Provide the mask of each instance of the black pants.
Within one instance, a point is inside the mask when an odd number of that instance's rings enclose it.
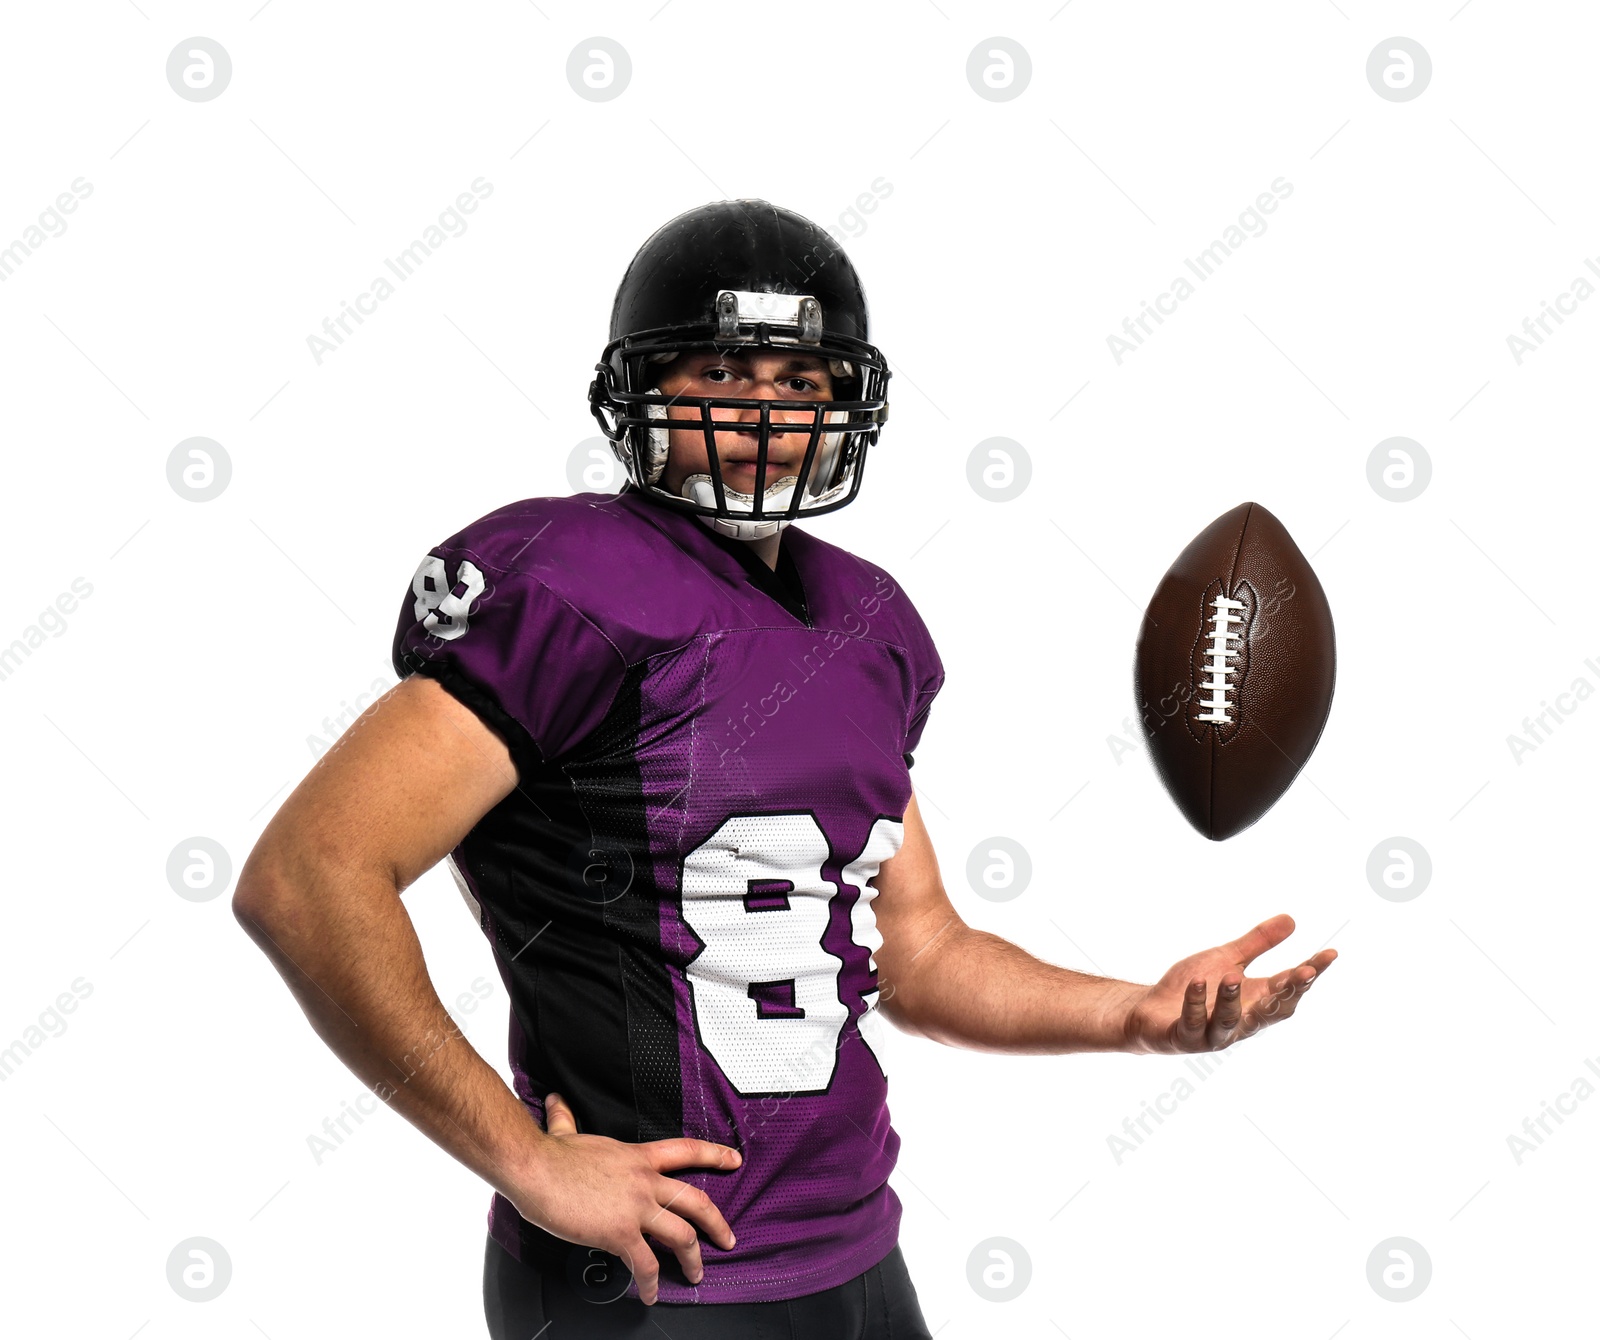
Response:
[[[598,1290],[594,1302],[573,1287],[563,1272],[545,1271],[518,1261],[490,1236],[485,1250],[484,1302],[490,1340],[577,1340],[581,1337],[631,1337],[678,1340],[929,1340],[930,1336],[899,1246],[877,1265],[853,1279],[829,1289],[790,1300],[757,1303],[679,1304],[660,1302],[648,1307],[631,1297],[616,1297],[627,1278]]]

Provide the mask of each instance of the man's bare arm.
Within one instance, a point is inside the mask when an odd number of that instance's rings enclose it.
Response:
[[[263,832],[241,873],[232,903],[237,920],[275,965],[320,1038],[379,1096],[502,1193],[539,1130],[533,1118],[488,1064],[461,1038],[427,976],[420,944],[398,894],[445,855],[480,818],[512,789],[517,777],[506,746],[471,713],[431,680],[408,679],[373,704],[300,783]]]
[[[733,1239],[722,1216],[702,1191],[663,1175],[678,1168],[738,1166],[738,1154],[723,1146],[686,1139],[633,1145],[578,1133],[567,1104],[553,1095],[547,1104],[549,1133],[455,1027],[433,987],[401,892],[448,853],[518,782],[508,749],[475,715],[432,680],[413,676],[372,705],[306,777],[267,826],[241,873],[232,904],[237,919],[279,970],[319,1036],[377,1095],[510,1200],[525,1218],[571,1241],[604,1248],[627,1259],[647,1302],[656,1296],[657,1262],[641,1235],[646,1231],[676,1251],[691,1281],[701,1277],[697,1225],[725,1248]]]
[[[960,917],[944,889],[935,854],[914,796],[906,812],[903,846],[871,882],[879,892],[873,904],[884,945],[876,954],[882,1011],[901,1029],[949,1045],[996,1052],[1050,1053],[1117,1050],[1123,1046],[1114,1006],[1133,986],[1047,964],[1003,938],[969,927]]]
[[[1245,978],[1243,966],[1292,932],[1293,920],[1280,914],[1235,940],[1181,960],[1154,987],[1099,977],[1048,964],[1002,938],[965,925],[943,887],[934,850],[913,797],[906,814],[903,846],[871,882],[878,892],[873,905],[884,946],[876,953],[882,1011],[902,1029],[949,1045],[996,1052],[1053,1053],[1100,1051],[1176,1052],[1215,1050],[1290,1016],[1311,981],[1333,960],[1336,951],[1326,949],[1294,968],[1267,978]]]

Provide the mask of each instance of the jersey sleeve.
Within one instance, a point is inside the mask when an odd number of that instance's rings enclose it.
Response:
[[[932,639],[921,619],[917,616],[915,634],[912,640],[915,666],[920,686],[912,699],[908,715],[903,756],[907,768],[913,765],[913,753],[919,746],[932,704],[944,682],[945,674],[942,663]]]
[[[557,758],[577,745],[603,721],[627,670],[623,654],[593,621],[531,574],[496,567],[474,551],[443,546],[429,553],[417,568],[401,609],[392,648],[392,664],[400,677],[418,673],[435,679],[497,732],[516,758],[530,742],[542,760]]]
[[[942,666],[936,676],[927,682],[917,696],[913,714],[908,724],[903,757],[908,768],[914,763],[913,754],[918,747],[926,725],[932,703],[943,683]]]

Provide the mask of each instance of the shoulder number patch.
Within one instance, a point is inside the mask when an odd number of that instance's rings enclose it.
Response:
[[[463,560],[458,563],[454,585],[448,581],[445,561],[430,553],[423,559],[414,576],[412,588],[415,597],[414,614],[428,632],[445,641],[455,640],[468,631],[468,614],[473,601],[483,594],[485,587],[484,575],[471,561]],[[464,588],[461,595],[455,594],[455,587]]]

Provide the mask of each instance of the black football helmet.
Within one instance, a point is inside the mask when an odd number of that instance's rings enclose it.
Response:
[[[796,519],[834,511],[856,498],[866,455],[887,416],[888,365],[869,340],[867,303],[858,275],[834,237],[793,211],[755,199],[709,203],[673,218],[646,241],[629,266],[616,293],[608,342],[589,392],[592,410],[633,485],[658,502],[710,519],[708,525],[738,539],[764,538]],[[661,366],[686,351],[744,351],[752,348],[801,351],[827,363],[833,378],[833,399],[816,401],[667,396],[656,389]],[[754,494],[741,493],[725,482],[716,447],[713,409],[759,410],[757,455]],[[680,407],[673,426],[698,427],[705,437],[708,471],[685,480],[680,497],[658,485],[668,457],[667,406]],[[805,454],[797,475],[763,482],[772,434],[806,434]],[[774,405],[785,411],[785,422],[773,422]],[[698,409],[698,418],[682,418],[682,408]]]

